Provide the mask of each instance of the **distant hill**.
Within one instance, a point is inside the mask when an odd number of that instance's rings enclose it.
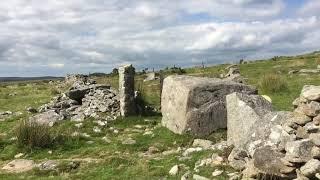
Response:
[[[27,81],[42,80],[51,80],[64,79],[61,77],[45,76],[41,77],[0,77],[0,82],[5,82],[20,81]]]

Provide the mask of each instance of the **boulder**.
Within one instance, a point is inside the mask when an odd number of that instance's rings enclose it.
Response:
[[[300,96],[310,101],[316,101],[320,100],[320,86],[309,85],[305,85],[302,90]]]
[[[264,98],[258,95],[250,95],[238,93],[236,92],[226,96],[227,118],[227,125],[228,129],[227,134],[228,144],[236,147],[240,147],[248,141],[249,135],[252,131],[252,126],[263,117],[263,116],[272,111],[272,104]]]
[[[253,94],[257,93],[256,89],[250,86],[230,81],[212,78],[184,76],[176,76],[168,76],[164,81],[163,86],[161,103],[162,117],[162,125],[174,132],[180,134],[189,133],[199,137],[208,135],[218,129],[225,128],[227,127],[227,113],[226,109],[225,96],[234,92],[240,92],[246,94]]]

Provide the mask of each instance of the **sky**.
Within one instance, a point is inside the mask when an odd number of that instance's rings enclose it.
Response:
[[[320,50],[320,0],[158,0],[39,0],[1,0],[0,5],[0,76],[63,76],[69,73],[109,72],[114,68],[126,64],[133,64],[137,69],[148,68],[153,68],[157,69],[175,65],[184,67],[197,66],[203,62],[208,65],[215,64],[236,62],[240,59],[250,60],[268,58],[279,55],[293,55]]]

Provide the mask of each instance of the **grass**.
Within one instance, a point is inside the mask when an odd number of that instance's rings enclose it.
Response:
[[[265,93],[276,93],[283,92],[288,90],[288,85],[285,79],[280,76],[281,75],[273,74],[268,74],[263,76],[262,75],[259,86],[262,92]]]
[[[11,110],[15,114],[0,123],[0,166],[13,159],[16,154],[23,153],[23,158],[30,159],[41,162],[47,159],[56,160],[63,162],[59,171],[50,171],[46,172],[37,170],[18,174],[10,174],[0,171],[0,179],[129,179],[179,179],[186,170],[182,170],[177,176],[169,176],[168,172],[172,166],[183,163],[192,170],[196,162],[200,159],[211,157],[213,151],[203,151],[192,154],[190,159],[179,161],[181,152],[163,156],[161,152],[190,147],[193,141],[193,137],[185,135],[178,135],[160,126],[161,116],[144,116],[130,117],[109,122],[107,127],[99,127],[102,133],[95,133],[92,129],[96,126],[95,119],[90,118],[83,122],[83,128],[75,128],[76,122],[67,120],[54,125],[53,130],[65,138],[62,144],[57,143],[53,146],[45,146],[41,148],[28,149],[19,147],[19,139],[15,139],[15,129],[18,124],[32,115],[24,110],[28,107],[38,107],[50,101],[52,97],[60,91],[56,83],[52,84],[42,81],[31,81],[0,84],[0,111]],[[247,82],[258,87],[260,94],[271,96],[275,110],[292,110],[291,102],[298,96],[304,84],[320,85],[320,76],[316,74],[305,76],[294,74],[288,75],[289,70],[305,68],[316,68],[320,61],[320,55],[311,53],[302,56],[284,57],[279,57],[273,60],[261,60],[239,65],[241,73],[245,78]],[[143,82],[144,75],[136,75],[136,89],[141,91],[143,97],[147,104],[160,109],[160,84],[159,80]],[[185,69],[185,75],[205,77],[218,77],[226,71],[227,64],[208,67],[190,68]],[[235,172],[232,168],[225,166],[210,167],[212,166],[200,167],[198,174],[210,178],[213,171],[218,168],[230,172]],[[118,76],[108,76],[94,78],[99,83],[107,83],[118,89]],[[207,138],[214,142],[218,142],[226,139],[226,130],[219,130]],[[76,169],[70,169],[68,165],[69,160],[80,161],[80,166]],[[159,153],[149,156],[144,156],[150,146],[158,149]],[[122,144],[122,141],[129,138],[136,140],[136,144],[128,145]],[[85,133],[90,137],[72,136],[76,132],[80,134]],[[228,179],[225,172],[217,179]],[[176,73],[171,71],[163,71],[166,76]],[[152,131],[153,135],[142,135],[147,131]],[[215,152],[225,157],[227,152]],[[110,142],[103,140],[104,136],[108,138]],[[115,128],[119,133],[114,133]],[[91,162],[83,161],[87,159]]]

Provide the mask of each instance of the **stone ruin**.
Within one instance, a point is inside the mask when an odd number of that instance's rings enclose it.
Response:
[[[198,77],[186,76],[170,76],[164,79],[161,102],[162,117],[162,125],[174,132],[179,134],[188,133],[201,137],[208,135],[218,129],[225,128],[227,127],[227,113],[225,100],[225,96],[234,92],[240,92],[246,94],[256,94],[257,90],[251,86],[246,85],[227,80],[223,80],[219,79]]]
[[[66,92],[54,97],[52,101],[40,107],[38,111],[40,113],[30,118],[33,121],[51,126],[52,126],[57,122],[66,119],[70,119],[73,121],[82,121],[86,118],[90,117],[101,118],[99,113],[106,113],[109,115],[103,119],[104,121],[116,119],[120,114],[120,104],[118,92],[114,89],[107,85],[97,84],[94,81],[90,80],[84,76],[71,76],[67,77],[65,82],[66,84],[73,83],[70,89]]]
[[[320,178],[320,86],[304,86],[299,98],[294,101],[295,112],[278,112],[272,111],[270,103],[259,96],[253,95],[246,95],[238,93],[234,93],[227,96],[228,136],[228,144],[234,147],[228,159],[231,166],[236,169],[242,171],[244,179],[267,177],[283,179],[295,179],[304,180]]]

